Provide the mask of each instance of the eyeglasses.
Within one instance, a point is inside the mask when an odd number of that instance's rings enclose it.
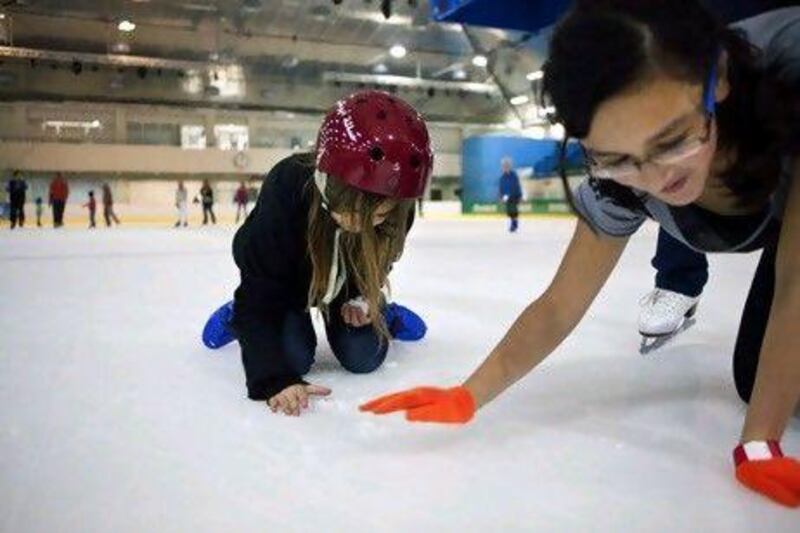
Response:
[[[698,155],[705,147],[711,138],[712,126],[715,113],[715,91],[717,79],[716,63],[711,69],[704,89],[703,100],[699,107],[699,112],[704,118],[704,127],[698,132],[691,133],[674,145],[653,155],[643,159],[628,157],[623,161],[611,164],[598,162],[589,151],[582,145],[587,173],[591,178],[619,180],[629,179],[640,175],[643,167],[647,163],[659,166],[671,166],[678,165]]]

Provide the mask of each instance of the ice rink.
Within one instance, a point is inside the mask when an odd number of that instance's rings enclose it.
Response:
[[[334,393],[297,419],[271,414],[263,404],[247,401],[237,345],[211,353],[198,338],[205,319],[236,288],[237,272],[229,251],[234,228],[193,229],[33,230],[0,232],[0,528],[3,532],[436,531],[799,531],[798,515],[738,486],[729,457],[745,415],[732,383],[730,358],[740,311],[758,255],[711,257],[711,275],[695,326],[658,351],[641,357],[636,323],[639,298],[651,288],[655,226],[646,226],[631,242],[615,274],[575,333],[545,364],[462,427],[409,425],[401,416],[379,417],[359,413],[356,405],[376,395],[411,386],[458,384],[484,358],[520,310],[546,287],[573,230],[572,218],[523,219],[520,234],[507,235],[503,219],[418,220],[405,254],[393,273],[394,298],[426,317],[429,335],[417,344],[394,344],[385,365],[372,375],[348,375],[333,361],[323,340],[310,381],[332,387]],[[786,453],[800,452],[800,420],[795,416],[784,440]]]

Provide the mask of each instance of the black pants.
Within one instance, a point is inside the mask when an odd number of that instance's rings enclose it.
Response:
[[[234,317],[231,324],[242,348],[242,359],[248,374],[302,376],[308,373],[313,363],[317,345],[317,339],[309,312],[300,310],[290,311],[280,320],[261,320],[257,318],[238,318],[234,308]],[[344,368],[350,372],[362,374],[374,371],[383,364],[390,345],[380,340],[370,325],[358,328],[346,325],[341,315],[342,301],[331,304],[330,320],[326,322],[325,331],[334,354]],[[276,360],[265,357],[264,350],[271,353],[279,353],[283,356]],[[255,384],[248,382],[248,389]]]
[[[773,242],[764,249],[753,279],[744,308],[741,319],[733,356],[733,371],[736,388],[739,395],[745,402],[749,402],[755,380],[761,348],[773,300],[775,277],[775,262],[777,247],[777,242]]]
[[[96,209],[90,209],[89,211],[90,223],[89,227],[91,228],[95,228],[96,226]]]
[[[24,208],[24,199],[22,202],[16,201],[11,202],[10,207],[10,217],[11,229],[14,229],[18,225],[23,228],[25,219]]]
[[[356,328],[345,324],[341,316],[341,306],[332,306],[330,310],[330,318],[326,323],[326,334],[334,355],[345,369],[354,373],[369,373],[381,366],[388,352],[388,343],[380,341],[371,325]],[[282,328],[282,342],[287,362],[296,375],[303,375],[309,372],[315,358],[316,338],[311,319],[310,313],[294,311],[287,315]]]
[[[53,200],[52,203],[53,219],[54,227],[59,227],[63,225],[63,219],[65,207],[65,201],[61,200]]]
[[[104,205],[104,209],[103,213],[105,221],[106,226],[111,226],[112,219],[118,226],[120,224],[119,220],[113,210],[113,205]]]
[[[519,215],[519,205],[520,199],[510,198],[505,202],[506,212],[507,216],[513,220],[517,219]]]
[[[216,224],[216,218],[214,213],[212,209],[213,204],[203,203],[202,208],[203,206],[203,223],[204,225],[208,223],[209,215],[213,224]]]
[[[652,261],[652,266],[657,270],[655,284],[657,288],[668,290],[692,297],[700,296],[708,279],[708,263],[705,255],[695,251],[673,237],[662,228],[659,232],[656,254]]]

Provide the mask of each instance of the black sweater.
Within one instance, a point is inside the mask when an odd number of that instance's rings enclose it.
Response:
[[[264,179],[256,206],[233,239],[233,254],[241,276],[241,282],[234,295],[234,315],[233,326],[241,347],[249,398],[256,400],[268,399],[288,386],[305,382],[288,367],[282,350],[281,329],[287,311],[302,311],[306,309],[312,269],[307,252],[307,227],[313,183],[313,161],[307,153],[288,157],[277,164]],[[357,297],[359,292],[349,277],[337,300]],[[412,210],[407,228],[414,222]]]

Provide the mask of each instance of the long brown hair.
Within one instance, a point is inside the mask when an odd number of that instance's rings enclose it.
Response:
[[[384,286],[389,290],[388,274],[392,265],[401,255],[403,251],[409,218],[414,207],[414,200],[395,200],[348,186],[332,176],[328,176],[325,188],[327,207],[323,206],[322,195],[312,179],[308,183],[311,205],[308,217],[307,250],[312,266],[312,274],[308,297],[308,307],[317,307],[326,315],[328,310],[323,301],[327,288],[336,231],[338,227],[328,211],[354,214],[360,222],[360,232],[342,232],[340,238],[340,251],[346,264],[348,276],[354,281],[360,294],[368,302],[373,327],[383,341],[388,340],[389,332],[380,310],[384,304],[382,290]],[[380,225],[373,226],[371,221],[376,210],[388,201],[394,205]]]

